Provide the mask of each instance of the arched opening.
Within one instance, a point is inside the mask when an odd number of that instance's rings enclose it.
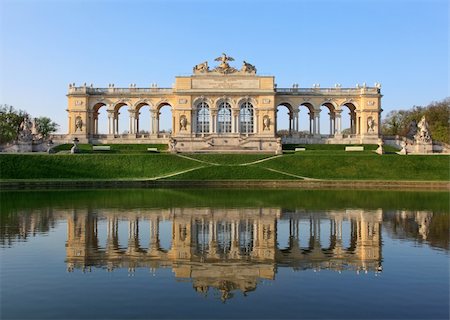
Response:
[[[309,103],[302,103],[299,107],[299,128],[298,130],[300,134],[301,135],[305,136],[313,134],[314,109],[313,105]]]
[[[282,103],[284,104],[279,104],[277,107],[276,118],[276,133],[278,137],[288,136],[292,134],[293,126],[292,127],[293,119],[293,109],[291,105],[287,103]]]
[[[230,104],[226,102],[222,102],[219,106],[218,112],[217,115],[217,131],[219,134],[222,133],[231,133],[232,125],[231,126],[232,121],[231,106]]]
[[[250,102],[246,102],[241,105],[240,110],[240,121],[239,132],[245,134],[253,133],[254,131],[254,110],[253,106]]]
[[[169,220],[160,220],[159,223],[158,230],[159,228],[160,251],[164,252],[168,252],[171,248],[172,244],[173,221]]]
[[[202,256],[207,254],[209,251],[209,244],[211,240],[210,237],[210,226],[209,222],[202,219],[200,220],[195,220],[195,228],[196,232],[195,234],[195,238],[196,248],[195,246],[196,253]]]
[[[151,125],[152,121],[150,109],[150,105],[146,103],[141,103],[136,106],[135,119],[135,132],[139,137],[151,135]]]
[[[345,136],[353,135],[356,134],[356,111],[355,113],[356,108],[354,104],[350,103],[346,103],[341,106],[341,133]]]
[[[329,102],[326,102],[321,105],[320,110],[321,115],[320,118],[320,133],[323,134],[331,136],[334,135],[335,131],[335,108],[333,104]]]
[[[209,106],[206,102],[202,102],[197,105],[196,122],[196,132],[202,134],[211,132],[210,131],[210,111]]]
[[[113,131],[115,135],[129,134],[130,132],[130,126],[129,121],[130,118],[128,110],[129,109],[127,104],[123,103],[118,103],[114,108],[114,122],[113,126],[114,130]]]
[[[217,252],[222,258],[226,258],[228,255],[231,249],[232,239],[232,231],[231,233],[232,226],[230,222],[228,221],[217,221],[216,226],[216,230]]]
[[[106,104],[102,103],[98,103],[94,105],[93,110],[93,127],[91,128],[91,132],[95,135],[103,134],[107,134],[109,133],[108,126],[108,116]]]
[[[246,219],[247,220],[240,220],[238,226],[239,244],[240,254],[244,256],[250,256],[251,252],[253,251],[254,235],[253,224],[254,226],[254,221]]]
[[[172,110],[172,106],[167,103],[166,103],[159,105],[156,120],[155,132],[157,132],[159,136],[165,137],[169,136],[172,132],[173,124]]]

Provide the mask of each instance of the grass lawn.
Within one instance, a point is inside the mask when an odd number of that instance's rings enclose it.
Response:
[[[249,163],[259,160],[272,157],[274,156],[273,152],[272,154],[183,154],[186,156],[207,162],[216,164],[227,165],[235,165]]]
[[[289,176],[252,165],[248,166],[211,166],[202,168],[167,178],[169,180],[291,180],[296,178]]]
[[[144,155],[136,154],[132,155],[120,154],[94,154],[64,155],[28,154],[24,155],[16,154],[4,154],[0,156],[0,165],[1,169],[0,174],[0,179],[140,179],[151,178],[196,167],[198,167],[200,163],[169,154],[156,154]]]
[[[0,154],[0,180],[27,179],[75,179],[143,179],[160,177],[170,174],[176,174],[166,179],[177,180],[269,180],[302,179],[296,176],[320,179],[341,180],[401,180],[450,181],[450,155],[440,155],[419,156],[415,155],[402,156],[395,154],[378,155],[371,151],[355,152],[321,149],[286,154],[276,157],[272,154],[193,154],[147,153],[146,148],[151,145],[110,145],[118,153],[92,153],[91,145],[79,145],[87,153],[74,155],[61,153],[53,154]],[[185,157],[189,157],[219,165],[203,164]],[[180,174],[175,173],[199,167],[203,168]],[[255,164],[245,165],[266,158],[268,159]],[[267,169],[280,171],[275,172]]]
[[[450,156],[440,155],[421,156],[417,155],[401,156],[396,154],[379,156],[373,153],[372,154],[340,152],[330,152],[310,154],[306,153],[300,153],[285,155],[279,158],[271,159],[255,165],[262,167],[270,168],[293,174],[311,178],[326,179],[355,180],[445,180],[449,181],[450,175],[449,164]]]

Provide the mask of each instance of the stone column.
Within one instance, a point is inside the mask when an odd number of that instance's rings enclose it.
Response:
[[[194,134],[194,136],[197,132],[197,114],[198,110],[193,109],[191,115],[191,134]]]
[[[358,111],[354,113],[355,123],[355,134],[361,135],[360,134],[362,133],[361,126],[361,118],[360,114],[362,114]],[[363,130],[367,131],[366,129]]]
[[[113,130],[114,134],[117,135],[119,134],[119,115],[120,113],[118,111],[114,113]]]
[[[313,134],[316,135],[320,134],[320,111],[314,111],[313,114]]]
[[[212,110],[211,114],[210,131],[212,133],[217,133],[217,110]]]
[[[108,110],[108,134],[112,135],[113,133],[114,135],[114,111],[112,110]]]
[[[235,133],[236,131],[236,121],[235,110],[231,110],[231,133]]]
[[[320,125],[320,112],[316,114],[317,130],[316,134],[317,133],[319,135],[321,134]]]
[[[209,114],[210,119],[209,124],[209,132],[210,134],[214,132],[214,111],[212,110],[210,110],[210,116]]]
[[[152,218],[150,221],[150,242],[149,251],[150,249],[150,248],[157,249],[159,248],[159,219],[157,216],[156,218]]]
[[[139,133],[139,128],[140,112],[138,111],[136,111],[135,115],[135,119],[134,124],[135,122],[135,128],[134,130],[136,134]]]
[[[129,134],[135,134],[135,111],[133,110],[128,110],[129,112]]]
[[[155,133],[156,135],[155,127],[156,129],[156,112],[157,111],[150,109],[150,134],[154,135]]]
[[[293,125],[293,114],[290,110],[288,113],[289,119],[289,135],[293,134],[292,133],[293,127],[292,129]]]
[[[294,111],[294,131],[298,133],[299,131],[299,115],[300,111]]]
[[[160,122],[159,124],[160,118],[160,113],[158,110],[155,114],[155,133],[158,134],[159,134],[160,130]]]
[[[253,121],[254,133],[258,133],[259,123],[259,111],[254,110],[254,116]]]
[[[341,114],[342,110],[336,110],[335,120],[336,124],[336,127],[335,134],[341,134]]]

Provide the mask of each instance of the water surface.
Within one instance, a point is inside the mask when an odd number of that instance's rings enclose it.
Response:
[[[1,255],[1,317],[5,319],[154,318],[305,318],[448,319],[449,312],[449,193],[429,192],[246,190],[177,190],[91,190],[1,193],[0,251]]]

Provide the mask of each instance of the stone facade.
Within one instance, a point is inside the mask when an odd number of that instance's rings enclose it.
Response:
[[[159,88],[154,85],[149,88],[137,88],[133,84],[128,88],[117,88],[110,84],[108,88],[96,88],[86,85],[78,87],[73,84],[69,85],[68,100],[69,126],[68,139],[78,138],[81,143],[168,143],[171,138],[176,151],[198,152],[219,151],[259,152],[276,151],[280,143],[277,133],[277,108],[284,105],[289,111],[289,135],[283,138],[283,143],[377,143],[380,133],[381,111],[381,101],[380,84],[370,88],[364,85],[353,88],[341,88],[338,84],[333,88],[321,88],[317,84],[312,88],[299,88],[297,84],[290,88],[277,88],[274,77],[257,75],[255,66],[244,61],[240,69],[232,68],[228,62],[235,60],[224,54],[216,59],[221,64],[210,70],[207,61],[194,67],[192,76],[176,76],[173,88]],[[159,131],[160,109],[165,106],[170,106],[172,111],[172,131],[170,135]],[[141,107],[149,107],[151,116],[151,128],[149,134],[139,134],[140,111]],[[304,105],[309,111],[307,116],[310,122],[309,134],[299,134],[299,108]],[[330,135],[321,135],[320,126],[320,107],[326,107],[329,111]],[[100,135],[98,129],[99,109],[105,106],[108,114],[108,135]],[[119,134],[118,124],[119,110],[126,108],[129,118],[128,135]],[[342,134],[341,115],[344,109],[349,110],[351,121],[351,132],[345,136]]]

